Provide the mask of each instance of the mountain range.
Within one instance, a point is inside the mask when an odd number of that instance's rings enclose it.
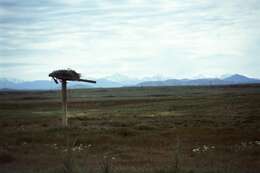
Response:
[[[68,88],[110,88],[121,87],[134,86],[138,87],[151,86],[188,86],[195,85],[193,86],[218,85],[225,85],[246,84],[255,84],[260,83],[260,79],[256,79],[237,74],[228,76],[224,78],[209,78],[187,79],[166,79],[163,77],[157,76],[146,78],[140,79],[130,78],[130,77],[118,74],[113,75],[98,79],[96,79],[97,83],[93,84],[77,82],[68,82]],[[13,79],[0,78],[0,90],[55,90],[60,88],[60,85],[55,84],[52,80],[42,80],[28,81],[24,81]]]
[[[197,86],[224,85],[228,85],[247,84],[260,84],[260,79],[256,79],[247,77],[242,75],[237,74],[233,74],[235,75],[228,76],[224,78],[209,78],[191,79],[170,79],[162,81],[147,81],[139,83],[138,86]]]

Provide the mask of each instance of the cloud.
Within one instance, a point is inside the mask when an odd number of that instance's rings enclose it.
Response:
[[[40,63],[43,72],[57,68],[75,68],[84,73],[94,76],[98,76],[109,73],[122,73],[132,76],[141,76],[159,74],[171,75],[175,77],[188,77],[195,74],[216,75],[223,73],[242,73],[260,77],[256,67],[249,68],[249,64],[259,64],[259,50],[252,48],[259,44],[260,36],[259,29],[260,25],[259,21],[260,15],[259,9],[260,5],[257,1],[206,1],[191,1],[181,0],[173,1],[169,0],[161,1],[157,0],[123,1],[108,1],[104,0],[88,1],[79,0],[75,1],[62,0],[54,1],[49,0],[45,1],[41,0],[37,1],[31,0],[26,1],[12,0],[0,0],[0,63],[7,63],[19,66],[19,63],[29,64]],[[47,75],[34,70],[41,78]],[[27,79],[34,76],[26,74]],[[233,68],[229,68],[230,62]]]
[[[26,63],[0,63],[0,67],[3,68],[14,68],[28,66],[36,66],[40,64],[32,63],[34,64]]]

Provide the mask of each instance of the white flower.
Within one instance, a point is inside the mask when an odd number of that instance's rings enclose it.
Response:
[[[210,148],[209,147],[205,145],[203,145],[203,150],[206,151]]]
[[[257,145],[260,145],[260,141],[255,141],[256,146]]]
[[[196,153],[196,152],[200,152],[200,148],[195,148],[191,150]]]

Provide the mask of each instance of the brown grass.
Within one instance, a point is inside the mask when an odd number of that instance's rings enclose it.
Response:
[[[59,99],[59,94],[55,92],[28,92],[0,93],[0,151],[4,151],[3,160],[0,164],[0,172],[7,170],[24,170],[52,168],[61,168],[64,163],[64,159],[67,153],[67,137],[78,140],[72,147],[74,162],[83,169],[100,170],[102,163],[104,169],[112,165],[111,171],[137,172],[141,171],[156,172],[172,172],[178,169],[189,171],[254,172],[260,171],[260,146],[255,142],[260,140],[259,136],[260,128],[260,88],[255,86],[242,86],[240,87],[180,87],[158,88],[142,88],[79,90],[70,90],[69,116],[70,128],[61,128],[61,122],[60,118],[62,114]],[[199,152],[192,151],[199,148]],[[107,160],[104,161],[104,155]]]

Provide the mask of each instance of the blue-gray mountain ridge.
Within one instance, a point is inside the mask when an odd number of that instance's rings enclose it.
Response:
[[[192,79],[171,79],[163,81],[147,81],[139,83],[137,86],[201,86],[220,85],[228,85],[247,84],[260,84],[260,80],[259,79],[251,78],[241,75],[237,74],[235,74],[222,79],[218,78],[210,78]]]
[[[150,81],[146,81],[147,79],[151,79],[153,78],[134,79],[129,77],[119,76],[113,75],[106,78],[97,79],[97,84],[88,84],[77,82],[69,83],[68,86],[70,88],[109,88],[133,86],[139,87],[150,86],[196,86],[219,85],[224,85],[247,84],[260,84],[260,79],[256,79],[237,74],[221,79],[222,78],[212,78],[190,79],[172,79],[162,80],[157,77]],[[5,78],[0,78],[0,90],[55,90],[60,88],[60,85],[55,84],[52,80],[44,80],[26,81],[22,81],[14,79],[9,80]]]

